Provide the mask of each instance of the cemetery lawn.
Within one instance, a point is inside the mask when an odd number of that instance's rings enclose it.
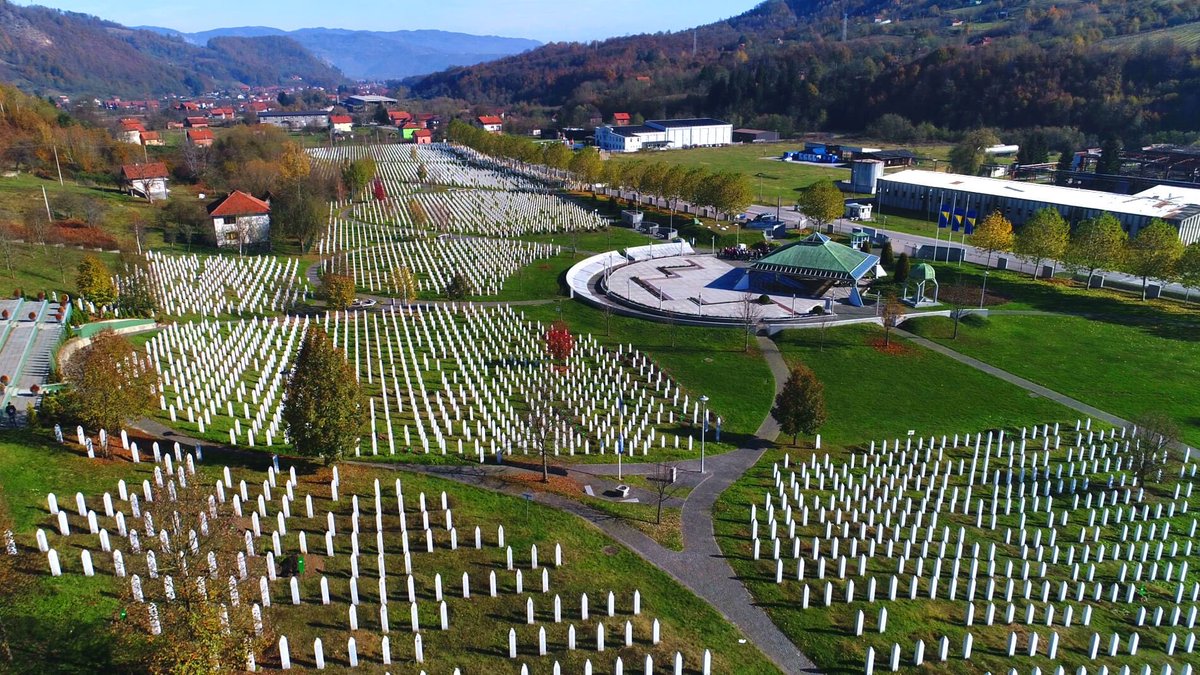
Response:
[[[1039,583],[1034,583],[1037,610],[1033,624],[1024,624],[1026,602],[1021,594],[1019,546],[1004,544],[1004,531],[1010,527],[1015,535],[1020,518],[1015,505],[1009,517],[1000,510],[996,531],[974,527],[975,517],[943,512],[937,526],[966,527],[967,545],[979,541],[983,550],[993,541],[997,547],[996,623],[990,627],[983,624],[987,603],[981,590],[976,594],[973,660],[963,661],[965,570],[960,576],[957,600],[948,601],[945,567],[937,600],[928,600],[928,565],[916,600],[908,600],[909,581],[915,569],[912,560],[900,579],[898,601],[887,601],[888,578],[896,572],[896,562],[881,555],[868,561],[868,574],[879,582],[875,603],[866,603],[866,580],[848,569],[848,577],[858,580],[855,603],[845,603],[846,583],[838,578],[836,565],[825,572],[834,585],[832,606],[823,606],[824,581],[817,581],[815,564],[808,552],[819,526],[797,527],[806,563],[806,582],[810,589],[810,608],[801,610],[802,582],[795,581],[796,567],[789,548],[784,556],[785,582],[777,586],[769,547],[764,547],[764,560],[753,561],[749,527],[750,504],[757,504],[760,527],[766,523],[763,513],[764,495],[773,490],[772,467],[776,462],[785,473],[824,451],[777,449],[767,451],[757,464],[720,496],[714,507],[714,529],[719,544],[740,579],[781,630],[824,672],[862,673],[867,646],[874,647],[876,672],[886,671],[892,643],[900,643],[902,669],[910,671],[915,641],[925,641],[925,673],[1030,672],[1035,665],[1046,671],[1049,633],[1058,632],[1061,642],[1053,665],[1061,664],[1071,674],[1084,665],[1091,671],[1103,664],[1113,673],[1123,665],[1150,664],[1154,673],[1167,661],[1176,666],[1193,656],[1176,650],[1174,658],[1165,656],[1164,645],[1173,628],[1152,626],[1133,627],[1138,606],[1172,608],[1176,582],[1142,580],[1138,587],[1149,592],[1144,601],[1108,603],[1107,591],[1116,580],[1120,564],[1109,557],[1097,569],[1096,580],[1105,582],[1105,601],[1093,602],[1093,584],[1087,584],[1086,603],[1075,602],[1075,588],[1064,560],[1047,568],[1056,612],[1053,628],[1045,626]],[[1015,623],[1004,623],[1003,566],[1008,559],[1016,559]],[[1079,528],[1086,523],[1086,510],[1080,506],[1059,538],[1060,546],[1078,543]],[[1170,522],[1172,538],[1182,544],[1194,515],[1185,513],[1154,522]],[[1149,488],[1146,502],[1151,505],[1170,500],[1166,488],[1176,483],[1165,479],[1162,487]],[[1102,636],[1101,656],[1093,662],[1086,659],[1088,644],[1094,631]],[[1119,526],[1110,521],[1099,541],[1111,549],[1119,540]],[[937,662],[937,640],[945,634],[949,639],[949,661]],[[1108,640],[1114,632],[1122,635],[1119,657],[1107,657]],[[1128,635],[1135,629],[1141,636],[1137,657],[1128,657]],[[1011,631],[1020,635],[1016,657],[1006,656],[1005,643]],[[1037,658],[1027,657],[1027,636],[1036,631],[1040,639]],[[861,609],[865,615],[865,633],[860,638],[853,635],[855,612]],[[878,633],[878,609],[884,603],[889,611],[886,634]],[[1081,626],[1082,604],[1092,604],[1094,610],[1090,626]],[[1071,592],[1067,602],[1058,602],[1056,589],[1065,579]],[[1075,605],[1072,627],[1062,626],[1066,604]],[[1193,567],[1199,562],[1195,551],[1189,558],[1181,550],[1174,563],[1187,559]],[[801,496],[819,494],[824,501],[832,492],[803,491]],[[791,468],[781,468],[785,453],[791,456]],[[1190,589],[1195,573],[1189,573],[1186,587]],[[963,456],[963,450],[950,451],[950,456]],[[1198,499],[1187,500],[1192,511]],[[1065,449],[1055,457],[1065,461]],[[1185,615],[1190,603],[1180,603]],[[786,529],[780,539],[788,543]],[[981,564],[980,578],[987,579]]]
[[[802,140],[769,144],[750,144],[711,148],[678,149],[664,152],[616,154],[612,157],[617,161],[632,161],[661,162],[689,167],[700,167],[717,171],[729,171],[746,175],[751,181],[756,203],[774,204],[779,197],[785,206],[792,206],[798,197],[799,191],[820,180],[849,180],[849,168],[822,166],[776,160],[784,152],[804,149]]]
[[[714,672],[776,673],[776,669],[711,607],[644,560],[570,514],[516,498],[429,476],[349,465],[340,466],[343,501],[328,501],[329,468],[299,463],[297,494],[313,494],[316,512],[336,511],[340,522],[349,522],[352,493],[369,505],[373,479],[380,479],[386,496],[397,476],[403,483],[411,531],[418,493],[424,492],[431,506],[431,524],[442,516],[437,508],[440,492],[448,492],[460,538],[459,550],[451,552],[446,531],[438,527],[435,554],[416,553],[414,571],[421,603],[426,655],[439,670],[460,667],[466,672],[496,672],[507,667],[507,635],[510,625],[518,631],[519,659],[532,664],[549,660],[536,657],[536,626],[525,626],[523,597],[514,596],[512,574],[504,571],[504,552],[495,546],[496,526],[502,523],[516,563],[525,570],[526,593],[534,599],[540,625],[546,625],[552,653],[569,672],[581,671],[584,657],[598,662],[594,647],[596,621],[605,621],[608,647],[598,664],[622,654],[627,660],[651,652],[660,668],[675,651],[682,651],[689,668],[697,667],[704,648],[712,649]],[[97,577],[87,578],[80,573],[77,546],[100,550],[96,538],[77,532],[82,520],[72,515],[72,546],[59,538],[45,509],[46,492],[54,492],[70,513],[75,491],[82,491],[92,505],[122,477],[132,485],[152,476],[153,464],[86,459],[34,432],[18,432],[0,441],[0,529],[12,528],[23,551],[34,549],[34,528],[42,527],[63,556],[64,576],[55,579],[44,572],[45,558],[35,552],[16,558],[0,556],[0,619],[19,662],[27,657],[32,669],[52,658],[68,671],[93,672],[116,658],[107,632],[122,602],[107,556],[96,556]],[[278,601],[268,612],[274,633],[290,637],[293,661],[300,667],[312,667],[312,639],[323,637],[327,659],[335,669],[346,665],[349,539],[341,536],[336,558],[308,555],[309,573],[300,578],[304,604],[298,610],[285,601],[287,583],[272,584]],[[396,548],[387,552],[393,586],[392,651],[397,663],[411,663],[412,646],[403,594],[403,564]],[[196,470],[214,480],[221,464],[229,463],[235,478],[253,485],[265,479],[266,456],[221,455],[211,450]],[[360,657],[378,662],[378,610],[376,593],[365,585],[360,617],[365,630],[357,634]],[[432,601],[434,572],[442,571],[451,620],[450,632],[437,631],[436,603]],[[297,530],[307,529],[311,543],[324,524],[310,523],[301,512],[294,516],[285,546],[295,550]],[[529,569],[530,545],[537,543],[542,566],[550,566],[551,595],[542,596],[540,574]],[[329,576],[334,608],[318,604],[320,574]],[[635,624],[636,649],[620,647],[622,627],[627,618]],[[576,623],[581,650],[565,651],[566,624]],[[563,624],[553,624],[549,616],[553,594],[563,596]],[[662,621],[663,643],[656,648],[648,644],[651,619]],[[500,596],[487,598],[487,570],[497,569]],[[588,592],[593,618],[579,622],[579,594]],[[604,613],[605,596],[610,589],[617,595],[617,616],[609,620]],[[471,573],[472,601],[461,600],[461,572]],[[642,593],[642,616],[629,616],[633,589]],[[374,539],[369,540],[361,564],[374,571]],[[554,543],[563,545],[564,567],[553,568]],[[474,550],[472,531],[478,525],[484,534],[484,549]],[[396,515],[384,517],[389,537],[400,529]],[[269,649],[259,663],[278,666],[278,654]]]
[[[1180,425],[1184,443],[1200,446],[1200,418],[1196,413],[1200,400],[1195,384],[1200,376],[1200,319],[1195,316],[1164,316],[1156,320],[1134,316],[1091,319],[1064,315],[995,315],[986,320],[960,323],[958,340],[951,340],[952,322],[945,318],[928,318],[906,322],[903,327],[953,349],[1129,420],[1150,411],[1165,413]]]
[[[754,341],[750,340],[750,351],[743,351],[743,333],[737,329],[682,326],[611,315],[574,301],[518,308],[527,318],[547,323],[561,317],[574,333],[590,333],[604,345],[630,344],[646,353],[693,397],[704,393],[710,397],[709,409],[723,418],[722,443],[713,443],[710,436],[708,451],[715,453],[738,446],[749,440],[771,407],[774,394],[774,380]],[[655,451],[654,461],[673,459],[661,451]],[[699,450],[697,446],[686,458],[698,458]]]
[[[824,452],[886,438],[904,437],[911,428],[922,434],[950,434],[1044,422],[1075,420],[1078,416],[1073,411],[938,354],[931,352],[893,335],[892,343],[900,353],[888,354],[875,347],[873,343],[883,344],[883,330],[870,324],[826,329],[825,344],[821,349],[821,329],[787,330],[775,338],[788,364],[805,363],[824,384],[828,419],[821,429]],[[791,438],[779,437],[779,444],[790,443]],[[810,440],[801,440],[804,447],[810,447]]]

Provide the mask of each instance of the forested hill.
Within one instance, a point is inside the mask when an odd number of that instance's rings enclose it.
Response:
[[[993,0],[958,2],[937,0],[768,0],[745,14],[691,31],[641,35],[588,43],[556,43],[498,61],[440,72],[409,83],[419,96],[448,96],[501,106],[528,104],[556,108],[561,122],[583,124],[593,112],[627,111],[648,118],[681,115],[720,115],[742,125],[781,128],[861,128],[884,113],[894,112],[942,127],[1002,126],[1077,126],[1094,133],[1127,135],[1166,129],[1196,129],[1200,123],[1200,2],[1165,0]],[[1136,36],[1153,31],[1145,41]]]
[[[266,86],[302,80],[310,84],[332,86],[344,80],[340,72],[315,58],[296,42],[287,37],[222,38],[203,48],[178,39],[143,30],[135,30],[86,15],[33,6],[20,8],[0,0],[0,80],[40,94],[116,95],[128,98],[174,94],[193,94],[230,85]]]

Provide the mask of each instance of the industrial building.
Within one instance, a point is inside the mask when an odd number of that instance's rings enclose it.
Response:
[[[1071,224],[1109,213],[1116,217],[1131,237],[1153,220],[1159,219],[1175,227],[1183,244],[1190,244],[1200,239],[1200,190],[1158,186],[1134,195],[1126,195],[1067,187],[918,170],[907,170],[877,179],[879,210],[884,213],[891,209],[912,211],[932,215],[943,209],[953,208],[974,211],[982,216],[996,210],[1018,226],[1023,224],[1036,212],[1046,207],[1055,208]]]
[[[780,136],[777,131],[740,128],[732,131],[732,141],[736,143],[757,143],[776,142],[780,140]]]
[[[595,128],[595,143],[599,149],[609,152],[635,152],[645,149],[667,149],[729,145],[732,141],[732,125],[715,119],[707,118],[650,120],[641,125],[630,125],[620,126],[606,125]]]

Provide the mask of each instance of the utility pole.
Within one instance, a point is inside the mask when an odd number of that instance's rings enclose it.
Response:
[[[698,39],[697,29],[693,28],[693,40],[692,57],[695,58],[697,53]]]
[[[58,178],[61,186],[63,185],[63,180],[62,175],[61,168],[57,151],[57,147],[55,144],[54,148],[54,153],[56,165],[56,169],[58,174]]]
[[[42,189],[45,207],[46,209],[48,221],[53,221],[51,210],[48,201],[48,197],[44,186],[42,186]]]

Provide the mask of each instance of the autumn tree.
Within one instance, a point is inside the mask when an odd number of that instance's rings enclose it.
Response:
[[[371,180],[376,175],[376,164],[373,158],[364,157],[359,159],[344,162],[341,169],[341,177],[352,199],[358,197]]]
[[[348,308],[354,300],[356,295],[355,281],[351,275],[331,272],[323,275],[321,279],[322,291],[328,310],[343,310]]]
[[[271,203],[271,215],[273,223],[278,223],[280,233],[295,240],[303,253],[307,253],[325,228],[327,209],[325,201],[311,191],[299,187],[283,190]]]
[[[1200,286],[1200,242],[1194,242],[1186,247],[1176,265],[1176,276],[1187,289],[1185,301],[1190,300],[1190,293],[1193,287]]]
[[[304,456],[323,458],[326,463],[333,463],[354,446],[365,422],[366,410],[364,399],[353,368],[322,328],[314,324],[308,328],[287,384],[283,413],[289,439],[297,453]]]
[[[793,446],[797,441],[798,435],[802,433],[809,435],[815,434],[826,419],[826,413],[823,384],[809,368],[802,364],[797,364],[792,369],[781,391],[777,396],[771,414],[779,424],[782,432],[793,437]]]
[[[1162,220],[1154,219],[1133,238],[1129,241],[1126,251],[1124,267],[1126,272],[1142,278],[1142,299],[1146,300],[1146,291],[1149,279],[1168,280],[1172,278],[1176,264],[1183,254],[1184,248],[1176,229]]]
[[[1067,263],[1078,270],[1086,270],[1089,281],[1099,269],[1112,270],[1119,269],[1127,244],[1127,236],[1120,223],[1113,214],[1105,213],[1098,217],[1081,221],[1071,234],[1069,246],[1065,256]]]
[[[430,220],[428,213],[424,206],[419,200],[414,197],[408,201],[407,206],[413,225],[418,228],[423,228],[428,227]]]
[[[598,151],[595,147],[587,147],[575,153],[568,163],[568,170],[575,176],[578,181],[591,185],[599,181],[603,162]]]
[[[149,413],[156,402],[158,379],[156,371],[146,355],[135,350],[131,342],[109,330],[104,330],[94,336],[89,344],[74,355],[64,368],[64,377],[69,386],[70,407],[75,410],[83,425],[94,430],[102,429],[114,432]]]
[[[975,228],[971,238],[972,245],[987,252],[987,262],[985,266],[989,268],[993,254],[1011,250],[1014,243],[1014,236],[1012,223],[997,211],[993,211],[984,218]]]
[[[977,129],[966,134],[951,150],[949,154],[949,160],[953,171],[961,174],[974,175],[979,175],[986,158],[985,149],[991,146],[998,145],[1000,141],[994,132],[988,129]]]
[[[1138,417],[1134,422],[1137,429],[1134,446],[1131,451],[1131,461],[1130,470],[1137,478],[1138,485],[1144,485],[1148,477],[1164,468],[1169,460],[1171,448],[1178,443],[1180,432],[1178,424],[1170,417],[1160,412],[1149,412]]]
[[[542,465],[542,483],[549,483],[549,456],[556,453],[558,433],[564,425],[564,414],[556,404],[548,399],[541,397],[535,397],[529,403],[529,408],[524,417],[524,422],[527,442],[540,457]]]
[[[403,302],[406,306],[416,299],[418,291],[418,287],[417,278],[409,268],[405,266],[399,266],[392,270],[392,281],[396,296]]]
[[[565,363],[569,358],[573,349],[574,341],[566,322],[556,321],[551,325],[546,334],[546,348],[552,359]]]
[[[816,224],[816,229],[820,230],[829,223],[843,216],[845,209],[844,197],[832,181],[825,181],[821,180],[802,190],[798,204],[801,211]]]
[[[1063,259],[1069,245],[1070,235],[1070,227],[1057,210],[1051,207],[1046,207],[1036,212],[1025,224],[1016,236],[1014,250],[1033,265],[1033,277],[1037,278],[1042,262],[1048,260],[1055,261]]]
[[[882,308],[881,313],[882,324],[885,331],[885,346],[890,346],[890,333],[892,329],[897,327],[904,321],[905,315],[905,311],[904,307],[896,298],[890,297],[885,302]]]
[[[76,281],[76,290],[80,296],[98,305],[112,304],[116,298],[116,290],[112,278],[111,270],[96,255],[88,254],[82,259],[77,268]]]

